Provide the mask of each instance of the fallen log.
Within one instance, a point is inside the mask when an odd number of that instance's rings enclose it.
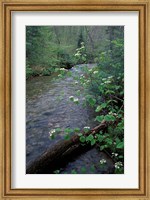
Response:
[[[53,173],[54,170],[58,169],[64,165],[67,164],[68,161],[75,156],[78,155],[82,152],[82,153],[86,151],[90,148],[91,148],[91,145],[87,144],[85,146],[81,145],[81,143],[79,139],[79,136],[75,134],[75,135],[72,136],[70,140],[64,140],[59,142],[54,146],[50,148],[45,152],[37,159],[27,167],[26,172],[28,174],[48,174]],[[86,135],[98,133],[99,131],[103,131],[107,128],[108,124],[109,123],[103,122],[101,124],[86,133]]]

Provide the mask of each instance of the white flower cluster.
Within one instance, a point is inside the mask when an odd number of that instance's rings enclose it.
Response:
[[[107,80],[109,81],[106,81],[103,83],[107,84],[111,83],[111,81]]]
[[[74,96],[70,96],[69,99],[72,100],[74,99]]]
[[[82,129],[90,130],[90,127],[88,126],[86,126]]]
[[[106,160],[104,159],[102,159],[99,161],[101,165],[105,164],[106,162]]]
[[[121,161],[115,163],[115,168],[118,169],[122,167],[123,165]]]
[[[117,116],[117,113],[115,113],[111,111],[112,112],[107,113],[114,116]]]
[[[112,153],[112,156],[117,157],[118,155],[118,153]]]
[[[75,96],[73,101],[75,102],[78,102],[80,100],[76,97]]]
[[[68,71],[68,70],[64,68],[60,68],[60,71]]]
[[[110,84],[112,82],[113,76],[109,76],[108,78],[103,78],[102,81],[104,81],[104,84]],[[102,85],[102,84],[101,83],[101,85]]]
[[[50,137],[56,132],[55,128],[54,130],[53,128],[49,133]]]
[[[79,49],[84,49],[86,47],[83,46]]]
[[[99,71],[94,71],[93,74],[97,74],[98,72]]]
[[[78,57],[82,55],[80,54],[82,53],[78,52],[75,54],[75,57]]]
[[[113,77],[114,76],[109,76],[108,79],[112,79]]]
[[[71,96],[70,95],[69,99],[74,102],[77,103],[79,102],[79,99],[77,97]]]

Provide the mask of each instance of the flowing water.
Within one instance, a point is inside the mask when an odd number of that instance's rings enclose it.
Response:
[[[72,77],[67,77],[63,79],[58,79],[56,75],[51,76],[37,77],[27,80],[26,89],[26,164],[29,164],[39,156],[48,148],[53,145],[54,145],[60,140],[64,139],[64,128],[74,128],[78,127],[82,129],[85,126],[90,126],[91,128],[96,125],[94,121],[93,113],[91,109],[83,106],[83,97],[81,94],[79,97],[79,104],[75,104],[69,100],[69,96],[75,96],[76,91],[80,90],[82,95],[82,87],[78,84],[76,85]],[[72,159],[65,168],[61,169],[60,173],[72,173],[75,169],[75,172],[80,173],[109,173],[112,171],[112,167],[113,163],[109,156],[104,153],[100,153],[96,148],[90,150],[77,157]],[[57,129],[55,128],[60,128],[63,130],[58,134],[57,134],[54,140],[51,140],[49,133],[52,129]],[[99,160],[103,158],[107,160],[107,164],[104,168],[100,168]],[[74,75],[77,70],[80,76],[82,64],[79,69],[73,68],[69,71]]]

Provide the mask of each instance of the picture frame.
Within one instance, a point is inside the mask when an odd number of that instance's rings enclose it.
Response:
[[[149,185],[150,173],[149,174],[150,166],[149,154],[150,152],[150,139],[149,132],[150,128],[149,121],[149,109],[148,104],[149,100],[149,89],[150,73],[149,64],[150,58],[149,54],[150,50],[150,45],[149,38],[150,34],[148,25],[149,21],[150,3],[149,1],[141,1],[132,0],[128,2],[124,0],[116,1],[100,1],[96,0],[92,1],[82,1],[78,0],[68,1],[64,0],[48,1],[34,0],[30,1],[26,0],[21,1],[21,0],[16,1],[12,0],[13,1],[1,1],[1,14],[2,12],[0,37],[1,41],[0,50],[0,60],[1,64],[0,73],[0,89],[1,93],[0,98],[0,114],[1,112],[0,128],[1,132],[0,137],[0,155],[1,159],[0,162],[1,172],[0,170],[1,179],[0,190],[1,194],[0,198],[3,199],[63,199],[72,199],[110,199],[114,198],[125,199],[149,199],[150,197]],[[11,73],[12,75],[11,66],[12,55],[11,48],[11,12],[21,11],[25,12],[32,11],[90,11],[139,11],[139,189],[107,189],[109,188],[101,189],[18,189],[12,189],[11,184],[12,149],[11,142],[13,137],[12,132],[11,116],[12,112],[11,97],[12,97],[11,84]]]

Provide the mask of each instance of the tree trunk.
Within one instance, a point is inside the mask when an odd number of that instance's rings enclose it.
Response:
[[[79,136],[77,135],[73,135],[70,140],[61,141],[51,148],[50,148],[37,159],[27,167],[26,173],[29,174],[48,174],[53,173],[54,170],[58,169],[63,166],[66,165],[71,158],[84,152],[91,148],[91,147],[92,146],[87,144],[83,146],[79,140]],[[101,131],[104,131],[107,127],[108,124],[105,121],[98,126],[86,133],[86,135],[99,133],[97,132]]]
[[[91,46],[92,46],[92,50],[95,51],[95,49],[94,42],[90,33],[86,25],[85,28],[85,29],[90,40]]]

